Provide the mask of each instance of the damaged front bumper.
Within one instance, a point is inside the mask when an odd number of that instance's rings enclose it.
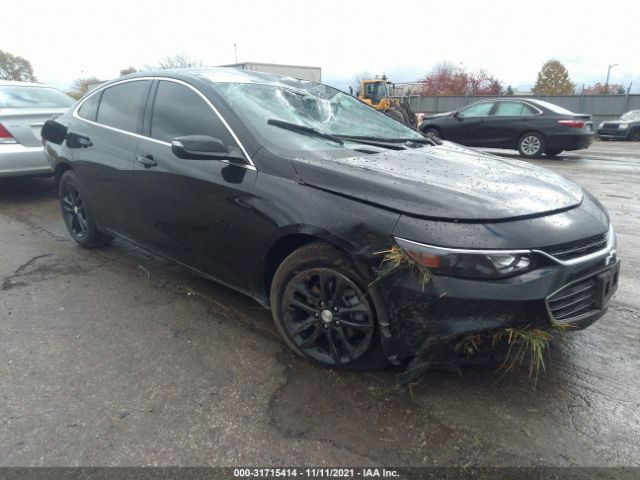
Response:
[[[609,300],[617,287],[620,264],[612,245],[608,251],[587,260],[568,264],[553,262],[517,276],[496,280],[465,279],[433,275],[427,285],[421,285],[411,270],[400,270],[382,280],[377,289],[385,304],[387,321],[381,323],[381,333],[388,358],[394,364],[412,356],[408,369],[400,376],[400,383],[407,383],[417,378],[433,365],[431,354],[440,347],[466,336],[510,327],[529,326],[535,328],[550,328],[554,322],[571,325],[572,330],[585,328],[601,317],[606,311]]]

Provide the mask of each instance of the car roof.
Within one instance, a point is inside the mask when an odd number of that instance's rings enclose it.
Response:
[[[42,87],[53,88],[47,86],[40,83],[28,82],[20,81],[4,80],[0,80],[0,86],[33,86]]]
[[[293,77],[251,70],[245,70],[241,68],[233,66],[227,67],[216,67],[186,68],[143,71],[135,73],[114,79],[104,84],[105,85],[120,81],[124,79],[143,77],[165,77],[185,80],[189,78],[196,80],[205,81],[211,83],[253,83],[304,89],[309,90],[316,86],[332,88],[318,82],[298,79]]]

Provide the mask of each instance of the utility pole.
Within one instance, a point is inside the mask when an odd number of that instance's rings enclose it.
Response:
[[[235,62],[236,66],[238,64],[237,53],[237,46],[235,42],[234,44],[234,50]]]
[[[608,67],[608,69],[605,86],[605,94],[609,94],[608,89],[609,84],[610,72],[612,68],[618,65],[619,64],[610,64]]]

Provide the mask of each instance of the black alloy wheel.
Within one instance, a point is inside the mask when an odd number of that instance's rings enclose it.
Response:
[[[388,364],[381,341],[378,327],[376,309],[367,287],[367,281],[345,253],[326,243],[315,241],[300,247],[283,260],[276,271],[271,285],[270,302],[275,325],[285,342],[295,353],[325,366],[359,370],[378,370]]]
[[[282,303],[285,329],[290,339],[308,356],[324,364],[338,366],[354,362],[363,356],[371,346],[374,330],[373,312],[365,295],[355,283],[345,276],[330,269],[318,268],[303,271],[294,276],[285,290]]]
[[[68,170],[61,176],[58,186],[58,191],[61,210],[65,224],[73,240],[81,246],[86,248],[90,248],[107,245],[113,240],[113,237],[102,232],[98,229],[92,216],[90,206],[88,203],[87,197],[80,181],[74,171]]]

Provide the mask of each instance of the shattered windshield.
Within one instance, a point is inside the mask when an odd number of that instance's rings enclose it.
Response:
[[[275,125],[269,124],[269,120],[276,120],[311,128],[335,136],[364,137],[373,137],[387,139],[419,139],[424,140],[424,136],[385,115],[365,105],[354,97],[322,84],[313,84],[310,89],[292,88],[280,85],[253,83],[215,83],[215,89],[244,122],[254,127],[255,131],[268,143],[277,149],[297,150],[329,148],[345,148],[326,138],[305,136],[295,131],[282,129]]]
[[[640,121],[640,110],[633,110],[626,113],[621,116],[621,120],[627,121],[629,122],[636,121]]]

